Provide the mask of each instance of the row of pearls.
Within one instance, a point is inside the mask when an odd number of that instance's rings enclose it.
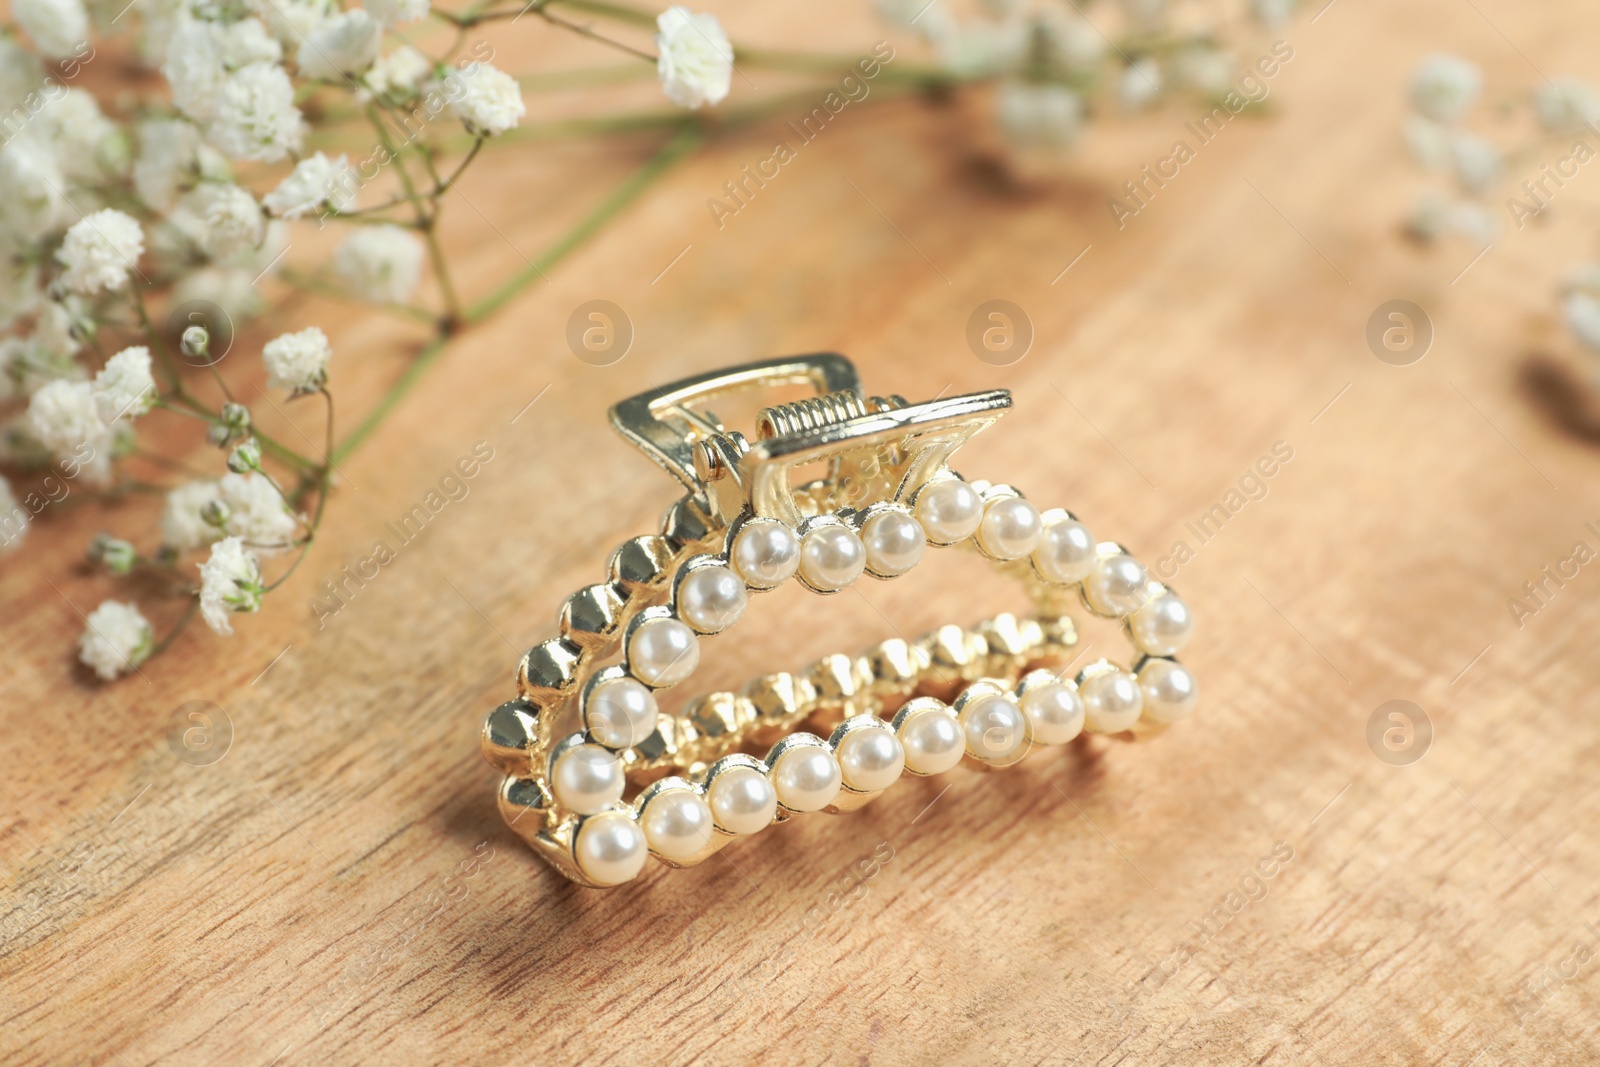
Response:
[[[926,483],[908,507],[878,503],[851,518],[822,514],[794,528],[775,519],[751,518],[738,525],[724,555],[697,557],[682,568],[670,605],[641,611],[624,638],[624,664],[599,673],[581,697],[585,732],[568,737],[552,751],[548,774],[556,801],[580,817],[573,844],[575,858],[586,876],[600,885],[617,885],[638,875],[649,852],[679,865],[703,858],[717,830],[733,836],[755,833],[781,817],[830,808],[842,790],[875,795],[908,771],[919,776],[946,772],[966,757],[995,767],[1014,764],[1035,747],[1064,744],[1083,731],[1118,734],[1141,720],[1167,724],[1192,712],[1198,692],[1193,674],[1171,657],[1188,641],[1193,625],[1187,605],[1116,544],[1101,544],[1067,511],[1042,512],[1007,486],[980,489],[948,473]],[[927,696],[905,704],[890,725],[869,715],[846,721],[827,742],[806,733],[783,739],[764,762],[738,754],[715,761],[699,785],[677,777],[650,788],[631,806],[620,803],[627,781],[617,752],[638,745],[655,731],[660,711],[653,691],[685,681],[699,665],[698,637],[726,631],[748,606],[748,591],[771,589],[794,577],[817,592],[839,592],[867,573],[882,579],[906,574],[921,561],[927,544],[954,545],[972,539],[983,554],[999,561],[1030,560],[1035,574],[1052,585],[1075,586],[1093,614],[1121,619],[1143,658],[1132,673],[1102,661],[1070,681],[1036,670],[1009,692],[993,682],[974,683],[951,706]]]

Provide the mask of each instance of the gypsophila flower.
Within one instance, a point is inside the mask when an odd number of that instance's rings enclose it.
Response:
[[[330,17],[317,24],[306,36],[299,46],[296,59],[301,73],[305,77],[331,81],[362,72],[374,62],[379,54],[383,26],[364,9],[356,8]]]
[[[143,250],[143,235],[138,222],[130,216],[114,209],[102,209],[74,223],[68,230],[56,257],[65,266],[61,281],[69,290],[86,295],[119,288],[126,283]]]
[[[268,33],[264,24],[256,19],[220,22],[181,18],[174,29],[162,70],[172,89],[174,104],[186,115],[198,121],[205,121],[216,116],[222,90],[231,73],[253,64],[277,64],[282,58],[282,46]]]
[[[70,295],[60,300],[49,300],[43,304],[36,319],[34,331],[30,339],[40,353],[66,360],[76,355],[83,346],[84,338],[92,334],[94,330],[93,318],[78,298]]]
[[[343,154],[333,160],[320,151],[299,161],[293,171],[273,190],[262,198],[262,203],[270,213],[286,219],[298,218],[327,203],[337,211],[345,211],[354,205],[360,181]]]
[[[261,452],[260,443],[252,437],[244,440],[235,447],[228,457],[227,466],[231,472],[242,474],[247,472],[260,470]]]
[[[1475,135],[1459,134],[1451,142],[1454,171],[1458,182],[1467,193],[1474,195],[1481,195],[1488,192],[1499,179],[1502,168],[1501,155],[1493,143]]]
[[[294,537],[297,521],[279,491],[265,475],[252,471],[248,473],[228,473],[219,480],[219,499],[230,509],[225,531],[231,535],[241,537],[262,554],[274,554],[287,549]]]
[[[1410,115],[1406,121],[1403,132],[1407,145],[1415,159],[1427,169],[1441,171],[1450,169],[1454,162],[1451,131],[1449,127],[1418,115]]]
[[[265,221],[260,207],[249,192],[236,185],[203,185],[199,191],[203,195],[204,246],[213,259],[228,260],[259,247],[264,237]]]
[[[206,479],[188,482],[168,492],[160,523],[163,544],[179,551],[191,549],[216,540],[222,536],[222,529],[204,519],[203,512],[207,505],[220,500],[221,488],[215,480]]]
[[[232,317],[248,317],[257,313],[262,305],[262,294],[255,284],[256,271],[235,266],[210,266],[190,273],[177,283],[172,300],[173,305],[195,302],[214,304]]]
[[[1018,22],[999,22],[979,19],[963,23],[940,35],[936,39],[942,64],[950,73],[962,78],[976,78],[992,75],[1011,68],[1019,62],[1027,46],[1026,26]]]
[[[303,119],[294,102],[294,87],[283,68],[274,64],[257,63],[240,68],[224,83],[214,119],[208,131],[209,140],[230,158],[263,162],[273,162],[298,149],[304,133]]]
[[[382,99],[394,103],[406,102],[415,97],[434,69],[432,60],[410,45],[402,45],[373,64],[364,75],[363,95]]]
[[[1563,299],[1563,314],[1568,327],[1579,340],[1592,351],[1600,353],[1600,301],[1595,295],[1585,292],[1569,292]]]
[[[1001,85],[997,98],[998,117],[1002,129],[1015,145],[1027,149],[1060,150],[1071,146],[1081,131],[1084,111],[1082,99],[1070,89],[1061,85],[1007,81]]]
[[[102,533],[93,538],[87,554],[90,560],[102,564],[108,572],[118,576],[130,573],[138,558],[136,549],[130,542]]]
[[[201,613],[208,626],[217,634],[228,635],[233,633],[229,616],[236,612],[254,612],[258,610],[265,592],[258,557],[244,547],[240,537],[230,536],[213,545],[207,561],[198,565],[201,577],[199,597]]]
[[[327,379],[331,348],[323,331],[315,326],[297,332],[284,334],[266,343],[263,349],[263,362],[268,370],[268,387],[288,389],[295,393],[310,393],[322,388]]]
[[[287,46],[298,46],[317,25],[337,11],[337,4],[332,0],[244,0],[244,6],[264,20],[271,35]]]
[[[94,96],[86,90],[71,87],[48,100],[35,117],[34,132],[53,148],[64,172],[70,177],[90,182],[100,176],[101,157],[100,150],[105,141],[116,134],[116,126],[103,115]]]
[[[1276,29],[1288,24],[1296,0],[1252,0],[1251,6],[1253,16],[1266,27]]]
[[[402,303],[408,299],[419,281],[424,249],[412,233],[393,224],[359,228],[347,238],[335,252],[332,262],[333,271],[356,298],[373,302]]]
[[[1107,45],[1106,40],[1088,20],[1077,14],[1068,14],[1051,10],[1036,20],[1033,29],[1035,46],[1038,50],[1040,61],[1067,74],[1085,76],[1092,74],[1103,59]]]
[[[9,482],[4,476],[0,476],[0,553],[8,552],[18,547],[26,536],[31,520],[29,512],[19,504],[12,490]]]
[[[1571,77],[1558,77],[1540,87],[1534,94],[1535,109],[1542,125],[1551,132],[1567,132],[1600,120],[1600,91],[1591,83],[1583,79]]]
[[[29,424],[34,437],[46,448],[59,456],[72,454],[84,444],[101,440],[106,432],[106,426],[100,416],[93,385],[89,382],[59,379],[45,384],[32,395],[28,410]]]
[[[734,60],[733,49],[718,20],[711,14],[695,14],[680,6],[673,5],[657,17],[658,75],[665,93],[672,102],[687,108],[696,108],[720,102],[729,93]]]
[[[21,317],[35,311],[41,298],[39,265],[19,248],[7,248],[5,241],[0,241],[0,330],[8,329]],[[4,398],[4,388],[0,386],[0,399]]]
[[[1175,80],[1211,97],[1220,98],[1230,91],[1237,63],[1234,57],[1224,52],[1207,48],[1185,50],[1174,61]]]
[[[38,58],[10,36],[0,36],[0,105],[8,110],[25,100],[28,94],[36,90],[43,83],[44,69]]]
[[[486,63],[476,61],[465,68],[451,72],[438,89],[449,102],[451,113],[463,123],[470,132],[483,135],[495,135],[515,127],[526,110],[519,85],[511,76]]]
[[[1119,78],[1117,85],[1117,97],[1122,108],[1128,111],[1141,110],[1159,95],[1163,87],[1163,79],[1160,66],[1154,59],[1146,57],[1125,68]]]
[[[88,40],[89,22],[87,12],[81,0],[12,0],[11,15],[33,40],[43,55],[53,59],[64,59],[72,56],[76,47]]]
[[[1414,74],[1411,85],[1412,105],[1425,116],[1439,122],[1450,123],[1460,118],[1475,101],[1481,89],[1482,78],[1478,69],[1466,60],[1448,54],[1437,54],[1426,58]]]
[[[122,350],[110,358],[94,380],[93,387],[99,418],[108,426],[120,418],[132,418],[142,415],[148,411],[156,399],[156,389],[151,370],[152,363],[149,349],[142,346],[134,346]]]
[[[365,7],[372,17],[385,27],[392,27],[426,17],[429,10],[429,0],[366,0]]]
[[[70,213],[64,190],[66,182],[54,154],[49,147],[32,137],[14,137],[0,148],[0,225],[18,237],[28,240],[38,239],[58,226]]]
[[[122,673],[133,670],[149,656],[154,646],[153,629],[134,604],[106,599],[87,617],[85,629],[79,640],[79,660],[105,682],[113,680]]]
[[[137,129],[139,150],[132,173],[135,190],[143,202],[154,210],[164,212],[171,208],[178,194],[194,180],[200,143],[200,130],[190,122],[180,119],[154,119],[140,123]]]

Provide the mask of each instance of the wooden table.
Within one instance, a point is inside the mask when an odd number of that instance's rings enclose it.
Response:
[[[1599,1056],[1594,762],[1599,746],[1593,567],[1584,567],[1519,624],[1507,603],[1583,544],[1599,550],[1600,462],[1594,420],[1548,389],[1582,367],[1557,317],[1556,278],[1590,253],[1600,178],[1584,170],[1538,227],[1504,229],[1487,255],[1462,242],[1421,251],[1397,232],[1422,179],[1401,150],[1405,79],[1425,52],[1455,49],[1484,66],[1491,100],[1592,64],[1592,27],[1577,4],[1344,3],[1283,31],[1295,54],[1271,82],[1271,114],[1233,123],[1118,230],[1106,200],[1171,149],[1195,105],[1098,126],[1066,172],[1008,179],[993,163],[985,95],[852,107],[719,230],[705,202],[783,135],[777,118],[715,137],[501,314],[454,344],[342,470],[330,518],[309,560],[231,640],[197,630],[121,684],[89,685],[68,652],[85,612],[117,588],[73,564],[94,530],[148,531],[158,502],[58,509],[4,568],[4,1031],[6,1063],[741,1063],[1576,1064]],[[1201,712],[1149,745],[1087,740],[1003,774],[907,781],[858,815],[786,825],[688,872],[658,869],[616,892],[582,891],[553,876],[500,822],[476,738],[485,711],[511,694],[517,654],[551,634],[561,598],[596,577],[613,542],[653,528],[674,487],[605,426],[607,405],[646,386],[756,356],[830,349],[854,356],[870,390],[919,397],[998,386],[1014,390],[1016,410],[961,455],[968,476],[1011,480],[1157,562],[1189,543],[1176,583],[1200,613]],[[450,247],[467,290],[485,292],[616,188],[662,141],[639,135],[497,148],[450,202]],[[937,561],[906,580],[840,598],[773,597],[709,654],[709,684],[881,639],[1013,604],[1002,590],[971,597],[961,561]],[[293,320],[328,326],[342,412],[366,411],[417,350],[415,328],[314,303]],[[882,35],[861,4],[727,10],[736,39],[856,55]],[[637,333],[625,360],[602,368],[575,360],[563,338],[572,309],[592,298],[621,304]],[[1363,336],[1374,308],[1394,298],[1419,303],[1436,331],[1426,358],[1405,367],[1378,361]],[[970,314],[990,298],[1021,305],[1036,334],[1026,358],[1005,367],[980,363],[964,340]],[[1368,719],[1392,699],[1419,705],[1433,730],[1424,759],[1392,766],[1368,748]],[[168,739],[194,700],[221,707],[233,731],[226,757],[203,767],[178,761]],[[389,532],[479,441],[493,456],[409,545]],[[504,62],[607,59],[522,23],[496,40]],[[319,407],[258,405],[269,426],[320,441]],[[381,539],[397,551],[364,585],[344,579]],[[1203,544],[1189,525],[1221,502],[1229,519]],[[228,368],[250,396],[262,382],[253,354]],[[1275,446],[1293,457],[1257,483],[1246,476]],[[159,431],[214,465],[186,425]],[[345,584],[342,606],[316,620],[329,582]],[[585,97],[533,97],[540,118]]]

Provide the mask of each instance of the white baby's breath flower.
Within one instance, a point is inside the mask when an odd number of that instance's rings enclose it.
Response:
[[[87,41],[89,32],[89,22],[87,12],[81,0],[13,0],[11,7],[12,18],[27,32],[43,55],[53,59],[63,59],[72,56],[76,46]]]
[[[718,103],[728,95],[734,63],[733,49],[718,20],[712,14],[696,14],[675,4],[657,16],[658,75],[666,95],[674,103],[687,108],[695,108]]]
[[[156,390],[151,368],[152,364],[149,349],[142,346],[134,346],[122,350],[111,357],[95,378],[93,388],[100,418],[107,426],[122,418],[134,418],[147,412],[156,399]]]
[[[975,19],[955,26],[935,39],[942,65],[951,73],[962,78],[979,78],[999,73],[1015,67],[1022,58],[1027,46],[1027,27],[1022,23]]]
[[[106,599],[87,617],[85,629],[79,640],[79,660],[103,680],[110,681],[125,672],[132,671],[149,656],[154,646],[153,629],[134,604]]]
[[[1253,16],[1264,26],[1275,29],[1287,24],[1293,11],[1295,0],[1252,0],[1251,7]]]
[[[1593,352],[1600,353],[1600,300],[1590,293],[1574,291],[1567,294],[1563,301],[1563,312],[1568,327],[1580,341]]]
[[[163,212],[170,210],[178,194],[193,181],[200,142],[200,130],[190,122],[180,119],[153,119],[140,123],[137,129],[139,148],[132,173],[135,190],[143,202],[154,210]]]
[[[55,229],[71,215],[64,191],[66,183],[53,151],[43,142],[29,136],[16,136],[0,147],[0,225],[16,237],[26,240],[35,240]]]
[[[191,272],[180,280],[174,290],[173,305],[196,301],[215,304],[233,318],[247,318],[259,312],[262,306],[262,297],[254,282],[254,276],[260,272],[236,266],[213,265]]]
[[[1416,161],[1427,169],[1441,171],[1449,170],[1453,165],[1452,135],[1449,127],[1418,115],[1410,115],[1406,120],[1403,132],[1407,145]]]
[[[8,552],[17,548],[26,536],[31,520],[30,512],[18,503],[8,480],[0,475],[0,553]]]
[[[365,7],[372,17],[385,27],[389,28],[425,17],[429,10],[429,0],[366,0]]]
[[[220,485],[214,480],[202,479],[185,483],[168,492],[160,523],[163,544],[179,551],[185,551],[219,539],[222,535],[221,529],[205,519],[202,513],[206,506],[221,499]]]
[[[105,141],[116,133],[116,126],[103,115],[93,94],[83,89],[70,88],[48,101],[35,117],[35,132],[52,146],[64,171],[71,177],[88,180],[97,176],[102,160],[101,149]]]
[[[230,535],[240,537],[265,556],[286,550],[293,539],[298,522],[276,487],[260,472],[243,473],[228,473],[219,480],[219,498],[230,509],[225,531]]]
[[[364,74],[364,94],[392,102],[405,102],[414,98],[433,71],[433,63],[427,56],[409,45],[402,45],[380,59]]]
[[[1152,58],[1146,57],[1125,68],[1118,80],[1117,87],[1118,100],[1123,109],[1129,111],[1141,110],[1159,96],[1163,87],[1163,77],[1159,63]]]
[[[287,219],[297,218],[314,210],[325,202],[338,211],[348,210],[355,202],[360,181],[344,155],[331,159],[320,151],[299,161],[293,171],[273,190],[264,197],[262,203],[272,214]]]
[[[1412,103],[1416,110],[1425,116],[1439,122],[1450,123],[1460,118],[1475,101],[1481,89],[1482,78],[1478,68],[1460,57],[1446,54],[1435,54],[1425,59],[1413,76],[1411,87]]]
[[[44,70],[38,58],[12,37],[0,37],[0,107],[7,111],[24,101],[28,94],[38,89],[43,82]]]
[[[214,114],[221,88],[227,76],[216,24],[189,18],[180,18],[171,33],[161,70],[170,85],[174,105],[184,114],[198,121],[205,121]]]
[[[199,597],[202,616],[209,627],[219,635],[233,634],[230,617],[235,612],[256,612],[259,608],[265,591],[258,558],[244,546],[240,537],[230,536],[214,544],[207,562],[198,565],[201,577]]]
[[[323,331],[315,326],[297,332],[284,334],[266,343],[263,349],[263,361],[268,372],[268,387],[283,388],[298,393],[314,392],[323,386],[327,379],[331,348]]]
[[[448,100],[451,113],[462,122],[470,132],[487,135],[499,134],[516,126],[526,110],[519,85],[510,75],[486,63],[475,62],[464,68],[452,72],[435,88]]]
[[[70,455],[84,444],[102,439],[106,433],[106,427],[99,414],[92,382],[58,379],[45,384],[32,395],[28,410],[30,427],[35,438],[45,447],[57,455]]]
[[[8,329],[21,317],[30,313],[38,306],[41,295],[39,280],[40,271],[37,262],[30,256],[22,254],[21,249],[3,247],[4,243],[0,242],[0,293],[0,332]],[[4,397],[3,387],[0,387],[0,398]]]
[[[1216,49],[1202,48],[1187,50],[1179,54],[1174,63],[1176,81],[1211,97],[1221,97],[1231,89],[1237,62],[1234,56]]]
[[[1498,231],[1498,216],[1480,203],[1470,200],[1458,200],[1451,204],[1447,213],[1447,230],[1476,244],[1487,244],[1492,241]]]
[[[114,209],[103,209],[81,219],[69,228],[56,258],[65,266],[61,281],[71,291],[87,295],[118,288],[125,284],[143,251],[143,235],[138,222],[130,216]]]
[[[273,162],[298,149],[304,132],[303,120],[294,102],[294,86],[280,65],[255,62],[231,74],[224,84],[208,135],[213,144],[230,158],[263,162]]]
[[[954,23],[944,5],[923,0],[873,0],[873,5],[879,16],[892,25],[901,29],[919,33],[930,41],[939,41],[954,28]]]
[[[342,82],[343,76],[361,73],[376,60],[380,49],[383,26],[364,9],[357,8],[334,15],[317,24],[304,38],[297,51],[297,62],[302,75],[309,78]]]
[[[81,350],[85,338],[93,332],[92,316],[77,297],[68,296],[58,300],[48,300],[40,308],[30,340],[41,355],[53,358],[53,362],[66,362]]]
[[[1107,46],[1105,38],[1083,16],[1050,10],[1038,18],[1033,25],[1033,34],[1043,62],[1066,73],[1084,75],[1094,72],[1103,58]]]
[[[1084,111],[1082,98],[1066,86],[1009,81],[1001,85],[997,99],[998,115],[1001,128],[1014,144],[1023,149],[1059,150],[1072,146],[1081,131]]]
[[[1455,175],[1463,190],[1472,195],[1482,195],[1488,192],[1499,179],[1502,168],[1501,154],[1492,142],[1472,134],[1459,134],[1451,141],[1451,148]]]
[[[402,303],[409,298],[419,281],[424,250],[420,242],[408,231],[393,224],[358,228],[337,249],[332,260],[333,271],[357,299],[380,303]]]
[[[313,29],[325,19],[337,12],[339,6],[332,0],[244,0],[244,6],[264,20],[271,35],[287,47],[297,47]]]
[[[1566,132],[1600,120],[1600,90],[1587,80],[1573,77],[1557,77],[1538,89],[1534,97],[1535,109],[1542,125],[1551,132]]]
[[[227,261],[258,248],[264,237],[265,220],[261,208],[249,192],[236,185],[207,184],[196,191],[203,196],[204,244],[208,253],[215,259]]]

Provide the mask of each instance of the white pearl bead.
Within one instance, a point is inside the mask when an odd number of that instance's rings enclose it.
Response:
[[[1023,713],[1015,701],[1006,696],[988,695],[979,697],[965,704],[959,716],[964,735],[966,751],[985,762],[1003,764],[1013,761],[1026,751],[1027,731]]]
[[[1085,706],[1074,685],[1063,683],[1050,683],[1027,690],[1021,697],[1020,704],[1029,722],[1032,741],[1042,745],[1060,745],[1073,740],[1082,731],[1085,720]]]
[[[609,886],[626,882],[638,875],[646,860],[647,850],[645,835],[628,815],[618,812],[608,812],[585,820],[578,832],[574,850],[579,867],[594,882]]]
[[[1117,617],[1129,615],[1145,603],[1147,576],[1145,567],[1131,556],[1120,553],[1095,562],[1083,583],[1083,593],[1090,607],[1098,614]]]
[[[1084,704],[1087,728],[1092,732],[1108,734],[1121,732],[1132,727],[1139,717],[1143,704],[1141,688],[1136,679],[1125,671],[1117,670],[1100,673],[1083,680],[1079,686],[1080,696]]]
[[[1164,659],[1152,659],[1141,668],[1138,676],[1143,699],[1143,713],[1145,718],[1158,723],[1171,723],[1181,720],[1193,712],[1198,700],[1198,685],[1193,673],[1179,663]]]
[[[633,678],[623,677],[602,682],[591,691],[585,707],[586,725],[592,737],[601,744],[617,749],[633,747],[648,738],[656,727],[659,709],[651,689]]]
[[[942,773],[958,765],[964,753],[964,744],[960,725],[954,716],[944,709],[928,708],[916,712],[901,722],[898,733],[903,746],[906,767],[916,773],[926,775]]]
[[[654,618],[641,624],[630,641],[628,653],[628,666],[633,675],[652,686],[661,687],[673,685],[689,677],[698,666],[699,652],[696,637],[692,629],[680,620],[668,618]]]
[[[799,565],[799,540],[793,529],[783,523],[771,520],[746,522],[735,539],[731,556],[732,566],[750,586],[763,589],[775,587],[794,575]]]
[[[740,766],[723,771],[710,782],[709,801],[717,825],[731,833],[744,834],[754,833],[770,824],[776,814],[777,795],[772,785],[761,772],[751,767]]]
[[[679,587],[677,604],[679,616],[701,633],[717,633],[731,626],[739,620],[747,605],[748,597],[743,579],[724,566],[706,566],[695,569],[685,576]]]
[[[888,728],[873,726],[849,731],[841,740],[836,753],[844,784],[854,790],[861,792],[876,792],[893,784],[901,775],[905,765],[905,752],[900,742]]]
[[[841,773],[839,765],[829,749],[809,745],[791,748],[780,756],[773,768],[772,775],[779,802],[792,811],[809,812],[820,810],[833,802],[841,787]]]
[[[854,582],[864,571],[866,560],[865,546],[853,530],[843,526],[823,525],[812,529],[802,538],[799,569],[802,578],[813,587],[825,591],[839,590]]]
[[[1016,497],[1003,497],[992,500],[986,505],[977,534],[979,544],[988,555],[1001,560],[1011,560],[1029,555],[1040,542],[1043,530],[1040,513],[1029,501]]]
[[[888,577],[898,576],[907,573],[919,563],[925,551],[926,539],[920,524],[910,515],[896,511],[884,511],[873,515],[863,524],[861,535],[865,546],[867,566],[875,574]]]
[[[1186,645],[1192,633],[1193,619],[1187,604],[1173,593],[1164,593],[1137,610],[1130,619],[1132,637],[1140,648],[1151,655],[1164,656],[1174,655]]]
[[[622,763],[608,750],[598,745],[584,743],[568,748],[555,760],[552,770],[552,787],[558,802],[580,814],[593,814],[606,808],[621,798],[626,783]]]
[[[684,863],[697,856],[711,840],[713,832],[713,817],[709,805],[694,791],[684,788],[664,789],[649,800],[641,815],[641,824],[650,849],[669,859]]]
[[[962,480],[951,478],[929,483],[918,492],[915,510],[916,516],[923,527],[929,540],[936,544],[947,545],[964,540],[978,530],[983,516],[983,502],[978,493]]]
[[[1052,523],[1044,528],[1040,543],[1032,554],[1038,572],[1047,580],[1059,584],[1074,584],[1080,582],[1091,572],[1096,556],[1096,543],[1089,529],[1075,520],[1063,519]]]

